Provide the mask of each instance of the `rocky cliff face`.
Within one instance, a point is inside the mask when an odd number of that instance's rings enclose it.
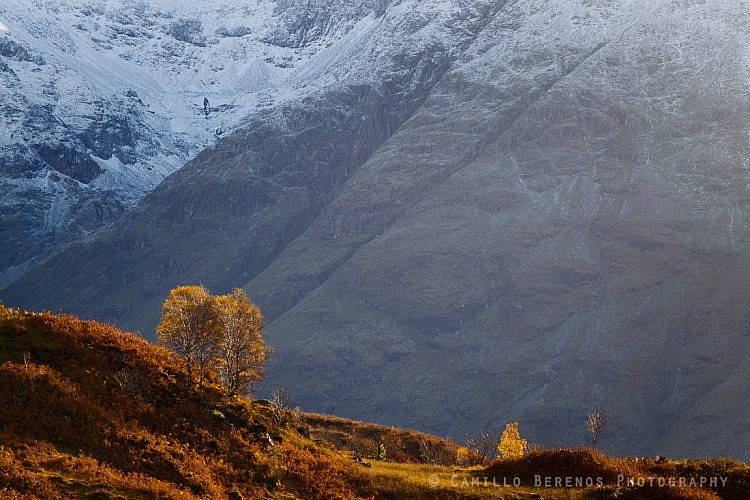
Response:
[[[267,315],[267,335],[275,350],[266,386],[285,386],[305,408],[430,430],[459,438],[518,419],[527,438],[545,445],[586,443],[585,413],[600,406],[611,420],[602,446],[619,453],[747,456],[749,424],[741,395],[748,392],[750,335],[748,226],[750,190],[748,164],[748,2],[593,2],[552,0],[491,3],[405,2],[367,8],[359,17],[372,22],[340,50],[324,52],[308,72],[327,84],[309,96],[269,109],[170,176],[125,218],[90,241],[53,257],[1,292],[10,305],[58,308],[110,318],[150,335],[162,301],[173,285],[200,281],[219,293],[241,282]],[[304,46],[305,34],[331,31],[312,14],[305,28],[287,30],[289,45]]]

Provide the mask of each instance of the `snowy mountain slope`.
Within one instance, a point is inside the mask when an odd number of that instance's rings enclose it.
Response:
[[[6,243],[0,258],[0,283],[7,282],[26,268],[31,261],[111,221],[189,159],[259,111],[312,90],[333,77],[321,71],[317,56],[324,48],[328,58],[376,25],[375,7],[348,2],[335,19],[320,16],[314,4],[303,7],[263,1],[249,2],[227,1],[203,3],[166,1],[39,1],[5,1],[0,8],[0,72],[3,125],[0,135],[0,232]],[[314,23],[326,18],[326,24],[319,29]]]
[[[263,224],[267,238],[259,238],[258,228],[251,229],[257,237],[237,246],[223,245],[221,254],[233,253],[228,264],[217,261],[199,271],[202,279],[223,284],[230,276],[224,274],[228,266],[248,278],[258,271],[246,267],[264,265],[296,232],[304,228],[356,166],[411,115],[450,64],[499,7],[501,3],[425,2],[410,1],[391,6],[381,17],[355,17],[348,32],[336,41],[324,40],[316,47],[307,44],[294,50],[310,55],[286,81],[283,100],[256,111],[236,133],[228,135],[213,148],[208,148],[197,158],[165,181],[145,205],[173,206],[188,216],[166,216],[156,225],[138,223],[151,218],[133,215],[110,231],[110,235],[127,230],[127,239],[160,241],[166,247],[181,240],[200,225],[206,239],[221,245],[226,239],[225,226],[210,219],[227,217],[222,203],[212,207],[204,200],[227,199],[225,192],[228,178],[236,181],[232,189],[243,194],[241,203],[279,215],[278,226]],[[166,263],[129,251],[124,257],[130,262],[150,262],[156,269],[128,279],[132,289],[157,300],[163,287],[191,277],[202,264],[171,255]],[[281,7],[273,11],[284,24],[284,29],[291,33],[311,28],[306,16],[291,8],[291,13]],[[112,265],[137,270],[139,265],[117,264],[122,245],[112,252],[99,252],[98,259],[109,253]],[[123,301],[111,300],[107,308],[127,307]],[[247,223],[256,226],[259,219],[254,213]],[[81,304],[99,300],[79,297]],[[154,278],[164,282],[156,286],[150,282]],[[134,214],[148,212],[141,206]],[[290,19],[299,19],[293,29]],[[208,232],[218,232],[212,240]]]

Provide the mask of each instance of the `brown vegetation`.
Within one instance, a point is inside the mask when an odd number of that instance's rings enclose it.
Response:
[[[746,498],[750,489],[750,467],[743,463],[726,459],[710,460],[692,460],[674,461],[663,458],[613,458],[591,448],[570,449],[559,448],[533,451],[521,457],[497,460],[487,469],[476,474],[502,479],[515,478],[522,484],[543,487],[565,487],[569,488],[588,487],[604,497],[631,498],[690,498],[694,499],[709,498]],[[713,478],[716,484],[711,484]]]
[[[515,459],[501,459],[481,469],[482,457],[449,441],[422,433],[275,407],[270,403],[231,396],[211,371],[207,373],[202,395],[191,381],[183,359],[171,352],[109,326],[64,315],[38,314],[9,309],[0,305],[0,497],[5,498],[251,498],[533,498],[542,492],[545,498],[745,498],[750,490],[750,467],[731,460],[673,461],[662,459],[616,459],[590,449],[533,451]],[[727,480],[721,487],[639,484],[648,478],[721,477]],[[602,478],[602,485],[535,487],[536,477]],[[492,485],[494,479],[510,481],[511,487]],[[353,461],[354,453],[366,459],[367,465]],[[511,482],[515,477],[523,481],[518,488]]]
[[[295,433],[272,425],[269,409],[239,397],[230,397],[210,372],[202,395],[190,384],[184,361],[168,350],[155,346],[132,334],[125,334],[112,327],[67,316],[27,313],[0,307],[0,416],[2,469],[0,487],[3,497],[17,495],[42,498],[75,497],[101,490],[131,497],[224,498],[232,491],[249,498],[279,496],[286,492],[309,497],[323,496],[324,491],[341,498],[356,497],[347,477],[347,465],[332,459]]]
[[[484,462],[483,456],[451,441],[421,432],[356,421],[325,415],[305,413],[301,415],[301,421],[313,438],[324,442],[349,455],[355,454],[364,458],[385,460],[390,462],[463,466],[480,464]]]

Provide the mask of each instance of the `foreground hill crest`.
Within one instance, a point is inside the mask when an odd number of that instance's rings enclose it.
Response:
[[[72,316],[31,313],[0,306],[0,494],[5,498],[290,498],[506,498],[509,492],[521,498],[569,498],[571,493],[586,498],[739,498],[750,489],[750,467],[732,460],[615,459],[590,449],[537,450],[519,457],[497,460],[488,468],[484,458],[446,440],[417,432],[290,410],[268,401],[254,401],[230,396],[209,376],[202,392],[190,381],[182,359],[133,335],[99,323],[80,320]],[[581,478],[581,482],[555,486],[555,478]],[[698,483],[700,478],[722,478],[720,483]],[[686,478],[685,486],[676,480]]]
[[[65,315],[37,314],[0,306],[0,385],[2,394],[0,463],[0,491],[3,497],[43,498],[82,497],[89,495],[123,495],[129,498],[279,498],[290,495],[303,498],[367,498],[369,487],[352,473],[349,455],[345,461],[326,446],[317,446],[287,423],[288,410],[227,395],[214,375],[205,382],[202,392],[189,380],[184,361],[167,350],[150,344],[134,334],[120,332],[113,327]]]

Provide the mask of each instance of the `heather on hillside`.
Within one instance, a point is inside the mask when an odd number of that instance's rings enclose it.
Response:
[[[308,414],[294,407],[230,394],[212,369],[206,372],[202,393],[187,371],[185,360],[170,351],[107,325],[66,315],[27,312],[0,306],[0,497],[38,499],[98,497],[151,498],[391,498],[395,499],[472,498],[647,498],[742,498],[750,494],[750,466],[725,459],[678,461],[662,459],[613,458],[592,449],[525,450],[522,446],[490,464],[480,455],[450,441],[424,433],[315,414]],[[515,422],[505,439],[523,444]],[[716,482],[699,483],[702,477]]]
[[[0,488],[18,495],[31,494],[43,498],[93,493],[99,490],[135,497],[200,497],[221,498],[234,491],[252,499],[285,492],[308,495],[315,491],[341,497],[355,497],[345,466],[311,444],[273,425],[269,409],[243,398],[230,396],[213,373],[208,372],[202,395],[189,380],[184,361],[170,351],[150,344],[133,334],[121,333],[113,327],[65,315],[37,314],[2,308],[0,312],[0,412],[2,452],[0,458],[8,464]]]

